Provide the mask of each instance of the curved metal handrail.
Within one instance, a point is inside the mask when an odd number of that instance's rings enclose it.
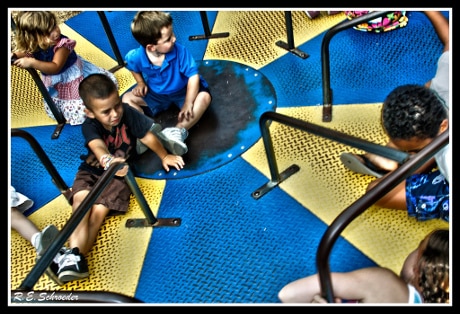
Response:
[[[63,128],[66,124],[66,120],[62,113],[58,108],[54,101],[52,99],[48,91],[40,77],[38,71],[33,68],[28,68],[24,69],[27,70],[33,79],[36,85],[53,114],[57,122],[57,125],[51,137],[53,139],[57,139],[61,133]],[[16,25],[14,21],[13,17],[11,17],[11,28],[14,32],[16,29]]]
[[[51,263],[54,257],[64,245],[67,240],[81,221],[91,208],[94,203],[111,181],[119,169],[123,167],[127,163],[113,162],[96,183],[93,188],[85,198],[80,205],[71,216],[54,241],[50,245],[28,274],[21,284],[18,290],[31,290],[40,277]]]
[[[272,188],[287,178],[279,173],[273,148],[273,144],[270,135],[269,127],[273,121],[289,126],[357,148],[397,161],[401,165],[377,185],[343,211],[330,225],[323,236],[318,247],[316,262],[320,279],[321,291],[323,297],[330,303],[334,302],[334,297],[330,274],[329,261],[329,255],[335,242],[347,225],[421,166],[437,152],[449,142],[449,131],[445,131],[419,152],[413,155],[367,141],[347,134],[274,112],[266,112],[261,115],[259,122],[272,180],[266,185]],[[260,189],[256,193],[258,198],[268,192]]]
[[[69,192],[69,188],[45,152],[41,146],[35,138],[29,133],[21,129],[11,129],[11,137],[20,137],[27,141],[44,166],[51,176],[53,182],[61,192],[61,193],[65,195]]]
[[[56,301],[60,297],[60,302],[69,297],[69,292],[55,291],[35,291],[31,290],[35,284],[51,262],[61,247],[62,247],[99,196],[109,184],[119,169],[127,164],[118,162],[113,162],[96,183],[92,189],[69,219],[58,235],[34,266],[30,272],[23,281],[18,289],[11,291],[11,301],[19,301],[24,296],[26,302],[32,301],[42,302],[43,294],[52,295],[56,298],[50,297],[50,300]],[[21,129],[11,129],[11,135],[24,138],[30,145],[52,177],[53,181],[65,196],[69,192],[69,188],[64,181],[41,146],[31,134]],[[133,298],[109,292],[73,292],[81,296],[78,302],[120,303],[141,302]],[[126,179],[132,191],[139,199],[140,204],[143,208],[149,222],[152,225],[158,221],[147,209],[149,208],[140,190],[130,169],[129,170]],[[71,302],[76,302],[73,298]]]
[[[406,161],[409,156],[408,154],[392,148],[373,143],[363,139],[356,137],[334,130],[317,125],[274,112],[269,111],[262,114],[259,121],[260,128],[271,175],[271,179],[269,182],[252,193],[253,197],[257,199],[261,197],[299,169],[296,165],[293,165],[283,172],[279,172],[274,151],[269,129],[270,122],[274,121],[320,136],[373,153],[396,161],[400,164]]]
[[[369,13],[351,20],[345,20],[331,28],[327,31],[322,41],[321,48],[322,79],[323,103],[323,122],[330,122],[332,119],[332,91],[330,85],[330,70],[329,49],[329,45],[332,38],[335,35],[339,32],[350,28],[357,25],[367,22],[376,18],[381,17],[387,14],[392,11],[378,11]]]
[[[386,177],[377,185],[348,207],[330,224],[323,236],[318,247],[316,262],[320,279],[322,295],[329,303],[334,302],[334,297],[330,274],[329,263],[325,263],[328,259],[334,243],[340,235],[343,230],[357,217],[363,212],[391,190],[431,158],[437,152],[449,143],[449,132],[445,131],[419,152],[411,157],[404,163]]]

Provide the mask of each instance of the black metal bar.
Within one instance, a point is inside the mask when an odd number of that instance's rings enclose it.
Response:
[[[207,39],[228,37],[229,36],[229,32],[218,33],[216,34],[212,34],[210,29],[207,15],[206,11],[200,11],[200,16],[201,18],[204,31],[204,35],[193,35],[189,36],[189,41],[196,40]]]
[[[116,172],[126,164],[118,162],[113,162],[107,171],[105,171],[89,193],[75,211],[59,233],[55,240],[50,245],[37,262],[30,272],[23,281],[18,289],[19,290],[31,290],[40,277],[45,271],[48,266],[59,251],[64,245],[67,240],[90,209],[99,196],[104,190],[113,178]]]
[[[337,141],[344,144],[357,147],[369,152],[383,156],[397,161],[401,164],[408,158],[409,154],[384,146],[383,146],[352,136],[330,129],[323,127],[301,120],[290,117],[274,112],[266,112],[261,115],[259,122],[260,128],[269,166],[271,177],[270,181],[252,192],[252,198],[259,199],[282,182],[295,173],[300,169],[297,165],[292,165],[281,173],[279,172],[274,151],[269,129],[270,121],[276,121],[295,128],[320,136]]]
[[[269,126],[271,125],[271,121],[277,116],[273,116],[269,113],[263,113],[259,121],[259,124],[264,145],[269,166],[271,178],[271,182],[280,182],[280,177],[279,170],[273,146],[273,142],[270,135],[270,131]]]
[[[113,162],[107,171],[105,171],[95,185],[72,215],[55,240],[44,253],[22,283],[18,290],[31,290],[34,285],[46,269],[60,249],[64,244],[100,195],[111,181],[119,169],[126,164],[118,162]],[[52,177],[53,181],[68,200],[70,190],[41,146],[31,134],[21,129],[12,129],[10,134],[14,137],[21,137],[27,141],[30,145]],[[141,226],[152,226],[159,221],[153,214],[140,189],[130,168],[125,177],[127,183],[142,209],[147,219],[147,224],[141,224]],[[170,219],[162,219],[158,226],[180,226],[181,218],[172,218]]]
[[[61,192],[62,194],[66,195],[70,190],[69,188],[45,152],[36,139],[29,133],[21,129],[11,129],[11,136],[16,137],[20,137],[26,140],[30,145],[35,153],[51,176],[53,182]]]
[[[61,133],[63,128],[66,123],[66,121],[61,111],[57,107],[50,95],[39,75],[35,69],[31,68],[25,68],[29,72],[38,88],[40,92],[44,98],[53,114],[58,124],[57,125],[54,132],[52,134],[51,139],[57,139]]]
[[[286,27],[287,41],[288,49],[292,49],[295,48],[294,41],[293,29],[292,24],[292,15],[291,11],[285,11],[285,23]]]
[[[409,154],[392,148],[373,143],[363,139],[356,137],[331,129],[326,128],[312,123],[294,118],[274,112],[269,111],[263,113],[260,118],[259,124],[270,170],[271,178],[272,182],[278,182],[280,177],[269,129],[270,122],[274,121],[320,136],[351,146],[394,160],[401,164],[408,160]]]
[[[98,14],[110,44],[113,51],[116,57],[117,62],[118,64],[119,65],[109,70],[112,73],[125,66],[125,63],[123,58],[120,52],[119,47],[113,34],[111,27],[105,14],[103,11],[97,11]]]
[[[145,217],[146,215],[148,225],[154,225],[158,220],[153,214],[144,196],[136,182],[133,174],[130,170],[126,176],[126,181],[130,188],[136,198],[136,199],[144,213]]]
[[[200,15],[202,22],[203,27],[205,35],[205,36],[209,37],[211,34],[211,33],[207,16],[207,13],[204,11],[200,11]]]
[[[330,303],[334,303],[334,295],[329,266],[329,256],[333,246],[343,230],[357,217],[406,178],[427,161],[437,152],[449,142],[449,132],[445,131],[424,148],[417,154],[411,156],[408,161],[389,174],[386,178],[343,211],[329,226],[321,239],[317,252],[316,262],[320,280],[322,297]]]
[[[341,31],[348,29],[352,27],[374,19],[386,15],[389,11],[379,11],[375,12],[372,12],[354,19],[352,20],[345,20],[328,30],[323,38],[321,46],[322,81],[323,101],[323,111],[322,122],[330,122],[332,119],[332,91],[330,85],[330,70],[329,49],[329,45],[331,40],[334,35]]]
[[[61,133],[63,128],[66,123],[66,121],[61,111],[57,107],[50,95],[39,75],[37,71],[33,68],[26,68],[26,69],[32,77],[34,81],[40,92],[44,98],[53,114],[57,122],[57,125],[54,132],[52,134],[51,139],[57,139]],[[13,18],[11,16],[11,27],[14,32],[16,29],[16,25]]]
[[[287,43],[286,43],[282,41],[278,41],[277,40],[276,45],[304,59],[305,59],[310,56],[307,53],[303,52],[295,47],[292,23],[292,15],[291,11],[285,11],[285,19],[286,27],[287,39]]]

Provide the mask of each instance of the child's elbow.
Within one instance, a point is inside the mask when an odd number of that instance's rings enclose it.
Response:
[[[292,302],[292,296],[290,296],[289,289],[286,289],[286,287],[283,287],[278,293],[278,299],[283,303],[288,303]]]

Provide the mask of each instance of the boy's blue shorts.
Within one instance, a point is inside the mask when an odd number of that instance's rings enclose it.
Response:
[[[167,110],[172,104],[176,105],[181,110],[185,100],[187,88],[186,86],[185,88],[181,90],[174,93],[168,94],[158,94],[154,92],[149,89],[148,93],[144,98],[144,100],[147,104],[151,112],[151,117],[155,116],[160,113]],[[206,91],[211,95],[209,89],[207,82],[200,76],[200,85],[199,92]]]
[[[414,174],[406,179],[406,201],[409,216],[414,217],[419,221],[423,221],[431,219],[442,219],[448,222],[449,220],[449,183],[438,169],[432,172],[423,174]]]

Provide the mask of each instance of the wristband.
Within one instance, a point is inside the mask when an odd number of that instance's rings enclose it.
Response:
[[[110,154],[105,154],[101,156],[100,160],[100,164],[106,171],[109,168],[111,163],[114,158],[114,156]]]

